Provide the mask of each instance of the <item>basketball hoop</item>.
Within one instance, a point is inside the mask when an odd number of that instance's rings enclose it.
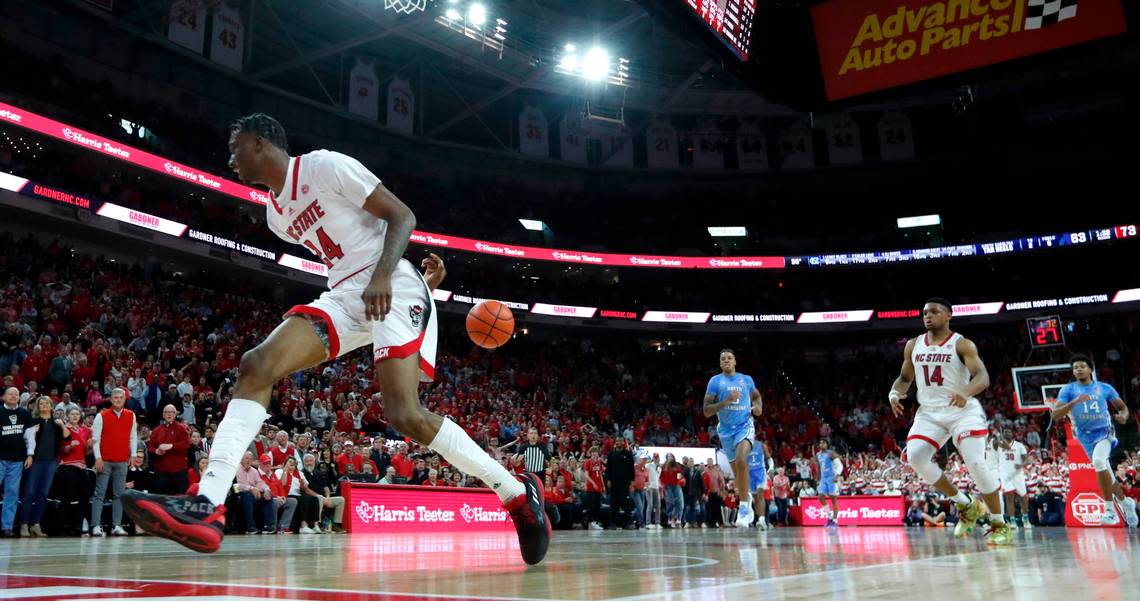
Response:
[[[384,5],[384,9],[393,10],[398,13],[411,14],[418,11],[421,12],[426,9],[427,0],[385,0]]]

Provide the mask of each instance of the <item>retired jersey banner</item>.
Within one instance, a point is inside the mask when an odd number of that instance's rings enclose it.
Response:
[[[834,0],[812,6],[812,15],[828,99],[835,100],[1015,59],[1123,33],[1127,29],[1120,0]]]

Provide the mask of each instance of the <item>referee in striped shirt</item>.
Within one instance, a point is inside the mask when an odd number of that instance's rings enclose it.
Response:
[[[517,456],[521,456],[524,461],[524,466],[526,471],[536,474],[540,480],[544,478],[546,466],[551,456],[550,451],[545,443],[540,443],[537,429],[532,427],[528,430],[527,437],[527,443],[521,446]]]

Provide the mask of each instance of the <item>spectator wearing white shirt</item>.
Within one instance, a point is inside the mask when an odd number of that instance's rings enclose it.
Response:
[[[177,387],[178,396],[185,399],[188,394],[192,398],[194,388],[190,381],[190,376],[183,376],[182,382]]]
[[[62,393],[60,402],[55,405],[54,411],[63,411],[65,415],[71,411],[72,409],[81,410],[81,407],[73,401],[69,392]]]
[[[647,483],[645,491],[646,497],[646,527],[654,529],[660,528],[661,506],[659,456],[655,453],[653,458],[645,464],[648,477]]]

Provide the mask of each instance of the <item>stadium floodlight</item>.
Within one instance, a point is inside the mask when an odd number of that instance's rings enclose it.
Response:
[[[538,220],[524,219],[520,218],[519,221],[524,228],[531,231],[543,231],[546,227],[545,222]]]
[[[711,237],[743,237],[747,236],[747,231],[745,226],[709,226],[707,229]]]
[[[897,227],[900,229],[933,226],[941,224],[941,219],[939,214],[901,218],[897,218]]]
[[[446,9],[445,15],[448,19],[453,21],[457,21],[461,19],[461,15],[459,11],[453,8]]]
[[[577,71],[579,64],[579,60],[576,54],[569,53],[563,56],[559,64],[560,69],[571,74]]]
[[[559,73],[580,77],[594,84],[604,82],[611,85],[624,86],[629,86],[629,59],[619,57],[615,59],[607,50],[599,46],[590,47],[583,55],[575,43],[568,42],[559,49],[554,58],[554,70]]]
[[[610,56],[602,47],[594,46],[586,54],[582,66],[582,75],[587,79],[593,81],[599,81],[603,79],[608,75],[610,68]]]
[[[480,3],[474,3],[469,6],[467,17],[467,21],[472,25],[478,27],[482,26],[485,23],[487,15],[485,6]]]

